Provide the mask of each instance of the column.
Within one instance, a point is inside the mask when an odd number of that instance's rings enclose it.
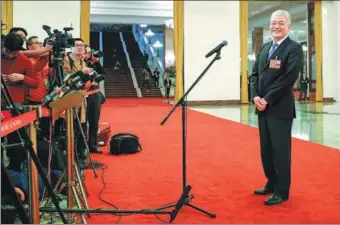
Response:
[[[258,54],[263,43],[263,28],[261,27],[255,27],[257,28],[253,29],[252,33],[252,37],[253,53],[254,53],[256,57],[257,55]]]
[[[311,100],[315,100],[315,96],[316,76],[316,71],[315,64],[316,66],[315,49],[315,40],[314,35],[315,37],[314,20],[314,11],[315,7],[314,6],[314,2],[309,2],[307,8],[307,23],[308,37],[307,35],[308,47],[308,51],[307,49],[308,54],[307,58],[308,62],[308,77],[310,82],[309,84],[309,88],[310,96]]]

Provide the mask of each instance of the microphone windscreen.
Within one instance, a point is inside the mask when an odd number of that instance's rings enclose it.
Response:
[[[90,75],[86,73],[82,73],[82,75],[80,75],[81,78],[84,83],[90,80],[91,79]]]

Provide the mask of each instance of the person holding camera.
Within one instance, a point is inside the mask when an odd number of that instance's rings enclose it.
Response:
[[[38,83],[37,89],[33,89],[29,90],[28,94],[26,97],[26,103],[30,105],[39,105],[47,93],[48,89],[48,74],[49,70],[48,65],[48,58],[46,57],[31,57],[30,59],[32,63],[34,68],[38,74],[36,78]],[[26,42],[26,46],[28,50],[38,50],[43,48],[42,41],[36,36],[32,36],[28,38]]]
[[[100,90],[99,92],[92,94],[87,97],[87,117],[89,129],[89,138],[88,143],[89,149],[91,153],[97,153],[101,154],[103,152],[97,148],[97,139],[99,120],[100,119],[101,105],[105,102],[105,98]],[[104,76],[106,73],[104,69],[99,61],[101,54],[97,54],[88,46],[86,46],[84,59],[86,63],[89,68],[93,68],[98,74]],[[92,86],[89,91],[99,90],[99,85],[93,80]]]
[[[25,51],[26,49],[24,47],[25,42],[28,35],[27,30],[22,27],[14,27],[10,29],[9,33],[15,33],[21,36],[23,40],[23,44],[21,48],[22,51]]]

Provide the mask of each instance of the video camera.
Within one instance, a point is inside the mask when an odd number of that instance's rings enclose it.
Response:
[[[75,44],[75,39],[73,39],[71,34],[66,32],[73,30],[73,28],[71,27],[65,27],[63,28],[64,32],[60,31],[56,29],[53,30],[53,34],[51,31],[51,27],[47,25],[43,25],[42,27],[47,33],[50,38],[55,38],[53,46],[53,48],[59,51],[64,49],[67,48],[73,47]]]
[[[91,54],[93,57],[100,58],[103,56],[103,52],[99,50],[91,50]]]

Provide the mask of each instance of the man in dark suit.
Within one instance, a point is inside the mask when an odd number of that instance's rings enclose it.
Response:
[[[271,19],[270,30],[273,41],[264,44],[261,48],[256,60],[251,76],[251,94],[258,116],[259,131],[261,147],[261,155],[262,163],[267,182],[263,189],[255,190],[255,195],[260,195],[273,194],[265,202],[266,205],[273,205],[288,200],[291,180],[291,132],[293,120],[296,116],[293,89],[293,87],[297,79],[303,63],[303,53],[302,46],[289,38],[288,33],[291,27],[291,21],[289,13],[283,10],[277,10],[272,14]]]
[[[306,101],[307,99],[307,93],[309,80],[306,75],[302,75],[304,76],[301,76],[300,81],[300,96],[299,101]]]
[[[165,97],[168,98],[170,97],[170,92],[172,83],[170,77],[169,79],[169,75],[166,75],[166,79],[164,81],[165,93]]]

